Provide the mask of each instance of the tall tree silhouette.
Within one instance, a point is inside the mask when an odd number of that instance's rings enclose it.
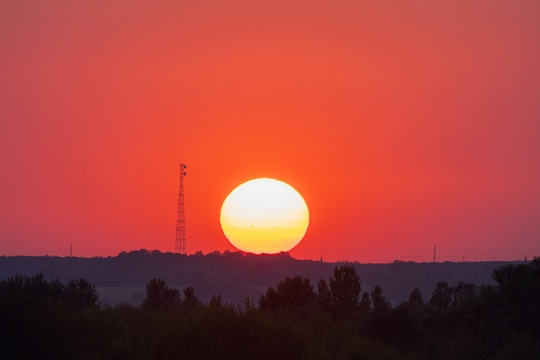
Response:
[[[181,303],[179,289],[167,287],[164,279],[159,279],[153,278],[146,284],[146,295],[142,305],[144,309],[151,310],[169,310],[179,306]]]
[[[447,309],[450,305],[453,297],[452,293],[452,289],[447,282],[438,282],[434,291],[429,301],[429,306],[434,308],[438,310],[443,310]]]
[[[423,296],[421,290],[417,287],[415,287],[411,292],[409,296],[408,305],[414,308],[420,308],[420,307],[424,306],[424,301]]]
[[[184,298],[183,305],[188,308],[194,308],[200,305],[200,303],[199,299],[195,296],[195,292],[193,287],[189,286],[184,289],[183,294],[184,292]]]
[[[320,279],[317,284],[317,304],[326,312],[330,313],[332,309],[332,294],[330,288],[329,288],[325,279]]]
[[[334,276],[330,279],[329,284],[332,296],[332,303],[337,313],[353,313],[358,308],[360,295],[362,290],[360,280],[356,272],[355,268],[349,265],[343,265],[334,269]]]
[[[74,308],[78,310],[81,310],[85,308],[94,307],[98,307],[98,297],[96,291],[95,286],[87,280],[83,278],[73,279],[69,281],[64,290],[64,297],[67,303]]]
[[[309,279],[298,276],[291,277],[287,277],[276,286],[276,291],[271,286],[265,295],[263,295],[259,301],[259,306],[261,310],[269,310],[273,312],[284,309],[290,310],[293,309],[304,309],[315,303],[316,295]]]
[[[377,313],[383,312],[389,310],[390,306],[386,299],[382,294],[382,290],[381,286],[377,285],[376,285],[373,290],[372,289],[371,295],[373,310]]]

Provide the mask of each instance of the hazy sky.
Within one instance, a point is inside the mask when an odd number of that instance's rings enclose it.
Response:
[[[105,256],[140,248],[174,250],[179,161],[189,164],[185,185],[188,252],[234,249],[220,230],[219,213],[224,198],[239,184],[257,177],[271,177],[290,183],[303,195],[310,209],[311,223],[304,241],[290,252],[296,258],[374,262],[399,260],[431,261],[436,243],[438,260],[507,260],[540,255],[540,4],[539,0],[333,1],[142,1],[127,0],[83,1],[0,1],[0,255],[68,255],[70,242],[75,256]]]

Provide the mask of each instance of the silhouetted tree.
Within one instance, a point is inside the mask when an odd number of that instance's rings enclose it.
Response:
[[[201,304],[199,300],[195,295],[195,292],[193,288],[189,286],[185,288],[183,292],[184,294],[184,298],[183,305],[188,308],[194,308],[200,305]]]
[[[48,281],[42,272],[39,272],[33,276],[21,275],[17,274],[1,282],[0,283],[0,291],[4,291],[5,293],[22,292],[34,295],[43,299],[53,300],[57,300],[63,296],[64,290],[64,285],[57,279]]]
[[[216,297],[216,295],[212,295],[212,296],[209,302],[209,306],[214,307],[221,307],[222,305],[222,298],[220,294],[219,293]]]
[[[536,276],[540,276],[540,258],[539,256],[535,256],[531,262],[530,265],[532,269]]]
[[[259,301],[259,306],[262,311],[268,309],[274,312],[283,309],[290,310],[296,308],[306,308],[315,302],[316,298],[316,295],[309,279],[298,276],[287,277],[278,284],[275,291],[270,287],[265,295],[263,295]]]
[[[265,312],[269,312],[274,314],[278,311],[279,307],[277,298],[277,294],[276,290],[272,287],[269,287],[267,291],[264,295],[262,295],[259,301],[259,309]]]
[[[325,279],[320,279],[317,284],[317,297],[316,299],[317,303],[325,312],[330,313],[332,309],[332,294],[330,289],[327,284]]]
[[[452,301],[451,306],[465,305],[469,305],[473,303],[477,299],[478,295],[477,288],[474,284],[459,282],[458,285],[452,288]]]
[[[364,291],[362,294],[362,296],[360,302],[360,308],[361,312],[365,314],[368,313],[371,309],[371,302],[370,295],[368,291]]]
[[[443,310],[447,309],[450,305],[452,300],[452,290],[446,282],[438,282],[429,302],[429,306],[438,310]]]
[[[502,316],[506,316],[508,324],[515,330],[527,328],[535,335],[540,336],[540,308],[538,305],[540,302],[540,258],[536,257],[529,264],[511,265],[504,266],[494,271],[493,276],[498,285],[499,292],[498,292],[500,303],[498,307],[506,310],[506,312],[500,312]]]
[[[386,299],[382,294],[382,290],[381,286],[377,285],[376,285],[372,291],[371,293],[371,297],[373,310],[377,313],[383,312],[389,310],[390,306]]]
[[[98,307],[98,297],[96,291],[95,286],[85,279],[80,278],[75,280],[73,279],[69,281],[64,290],[64,298],[67,303],[73,308],[79,310],[92,307]]]
[[[354,267],[349,265],[343,265],[334,269],[334,276],[330,279],[329,284],[332,295],[332,304],[338,313],[352,313],[357,310],[360,296],[362,289],[360,280]]]
[[[84,326],[79,326],[87,316],[92,317],[86,312],[84,318],[79,311],[71,311],[86,308],[98,310],[97,297],[94,286],[84,279],[72,280],[65,286],[57,280],[46,280],[42,272],[32,276],[18,275],[0,282],[0,357],[8,359],[12,358],[23,359],[46,358],[74,358],[76,345],[72,339],[83,342],[82,339],[73,338],[74,329],[80,329]]]
[[[510,265],[501,267],[493,272],[493,279],[497,282],[500,289],[505,298],[509,301],[516,304],[521,302],[523,300],[536,300],[540,301],[540,258],[536,257],[530,264]]]
[[[424,301],[422,293],[418,287],[415,287],[411,292],[409,296],[408,303],[411,306],[415,308],[419,308],[423,306],[424,306]]]
[[[165,285],[165,279],[159,279],[153,278],[146,284],[146,295],[142,305],[144,309],[151,310],[170,310],[181,305],[179,289],[171,288]]]

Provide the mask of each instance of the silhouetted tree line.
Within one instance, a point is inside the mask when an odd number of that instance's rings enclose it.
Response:
[[[331,276],[335,267],[341,264],[323,262],[319,261],[294,259],[287,253],[268,255],[243,254],[239,252],[214,252],[203,255],[185,255],[141,249],[122,253],[114,257],[103,257],[87,258],[44,256],[0,256],[0,279],[4,279],[16,273],[33,275],[41,271],[50,278],[57,278],[66,284],[71,278],[83,278],[88,280],[98,288],[108,288],[99,299],[103,303],[111,303],[124,299],[134,305],[140,305],[144,297],[144,287],[151,277],[164,279],[168,284],[183,288],[188,284],[195,288],[200,299],[207,303],[213,294],[221,294],[223,299],[236,304],[246,298],[259,299],[262,287],[274,286],[287,276],[300,275],[310,278],[315,288],[319,279]],[[500,266],[528,262],[470,262],[416,263],[397,260],[389,264],[372,264],[346,263],[354,266],[365,288],[378,284],[384,289],[384,294],[395,305],[407,300],[409,293],[414,287],[418,287],[427,298],[437,282],[443,280],[455,285],[460,281],[476,284],[494,284],[491,273]]]
[[[65,285],[56,280],[47,280],[42,273],[32,276],[16,275],[0,282],[0,359],[350,359],[538,359],[540,352],[540,257],[527,264],[503,266],[492,273],[496,284],[478,286],[462,282],[452,286],[440,281],[427,300],[418,288],[412,289],[408,300],[394,307],[386,299],[380,286],[365,290],[354,267],[347,265],[336,267],[328,280],[323,278],[313,285],[307,277],[289,276],[267,290],[256,303],[248,299],[242,304],[226,304],[218,294],[205,305],[198,300],[192,287],[186,287],[183,291],[167,285],[163,279],[152,279],[147,283],[145,298],[141,306],[122,304],[101,307],[93,285],[84,279],[71,280]]]

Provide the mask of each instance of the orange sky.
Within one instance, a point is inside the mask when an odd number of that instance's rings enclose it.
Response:
[[[310,209],[310,227],[303,242],[290,252],[295,258],[376,262],[399,260],[431,261],[435,242],[438,260],[507,260],[540,255],[540,27],[538,0],[502,1],[483,0],[421,1],[144,1],[122,0],[92,1],[7,1],[0,3],[0,255],[68,255],[70,242],[75,256],[105,256],[142,248],[172,251],[174,246],[179,161],[189,164],[185,185],[188,253],[233,250],[219,227],[219,211],[224,198],[239,184],[256,177],[272,177],[289,183],[303,195]]]

